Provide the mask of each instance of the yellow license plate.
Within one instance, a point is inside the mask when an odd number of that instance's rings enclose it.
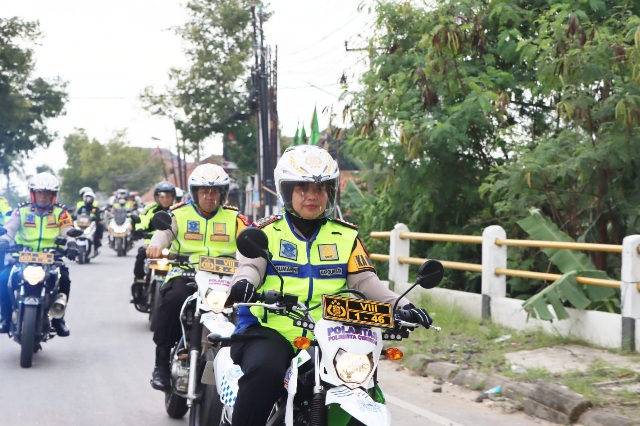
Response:
[[[238,261],[234,259],[217,257],[204,256],[200,255],[199,258],[199,270],[204,271],[221,274],[232,275],[234,274],[238,266]]]
[[[367,300],[350,298],[331,295],[323,295],[323,318],[330,320],[380,327],[390,327],[393,325],[392,312],[391,304]]]
[[[149,268],[152,269],[160,271],[168,271],[171,267],[172,266],[168,263],[160,263],[152,262],[154,263],[150,263]]]
[[[19,262],[27,263],[50,264],[54,263],[54,253],[32,252],[20,252],[19,257]]]

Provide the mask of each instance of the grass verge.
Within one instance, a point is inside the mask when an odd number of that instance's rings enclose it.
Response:
[[[435,325],[442,327],[441,333],[423,329],[414,331],[410,338],[402,342],[406,360],[413,354],[424,354],[433,359],[458,364],[463,368],[491,374],[500,374],[516,381],[540,380],[561,385],[588,398],[597,408],[640,421],[640,409],[638,402],[640,395],[640,378],[638,373],[630,369],[610,364],[600,360],[593,362],[585,372],[574,371],[558,374],[551,373],[544,369],[514,369],[508,363],[505,357],[506,353],[570,344],[595,347],[582,341],[548,334],[538,330],[517,331],[489,322],[482,325],[479,320],[468,317],[460,309],[439,304],[425,297],[419,302],[419,306],[428,306]],[[636,353],[627,353],[617,350],[608,350],[609,352],[628,357],[629,361],[640,363],[640,355]]]

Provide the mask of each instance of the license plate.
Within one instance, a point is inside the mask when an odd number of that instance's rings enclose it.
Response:
[[[54,263],[54,253],[32,252],[20,252],[19,257],[19,262],[27,263],[50,264]]]
[[[86,246],[86,241],[84,240],[77,240],[77,245],[80,246]]]
[[[234,259],[217,257],[203,256],[201,255],[199,258],[199,270],[204,271],[220,274],[232,275],[235,273],[238,266],[238,261]]]
[[[393,325],[392,312],[391,304],[367,300],[350,298],[331,295],[323,295],[323,318],[341,322],[346,322],[379,327],[390,327]]]

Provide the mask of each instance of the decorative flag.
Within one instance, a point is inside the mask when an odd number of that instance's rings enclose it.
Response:
[[[318,124],[317,111],[315,105],[311,123],[311,128],[310,145],[317,145],[320,139],[320,134]]]
[[[307,144],[307,140],[306,131],[304,125],[303,126],[301,132],[300,139],[300,143],[303,144]]]
[[[300,144],[299,131],[298,124],[296,130],[291,146],[301,145]]]

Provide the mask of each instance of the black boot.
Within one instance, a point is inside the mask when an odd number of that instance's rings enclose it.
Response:
[[[161,347],[156,347],[156,353],[155,366],[152,374],[151,385],[154,389],[165,392],[169,391],[171,387],[170,382],[170,358],[171,348]]]
[[[142,279],[135,278],[133,283],[131,286],[131,290],[132,294],[131,303],[135,304],[139,304],[142,303],[142,291],[145,281],[146,280]]]
[[[64,318],[56,319],[55,318],[51,320],[51,325],[54,329],[59,337],[66,337],[70,335],[70,331],[68,327],[66,325]]]

